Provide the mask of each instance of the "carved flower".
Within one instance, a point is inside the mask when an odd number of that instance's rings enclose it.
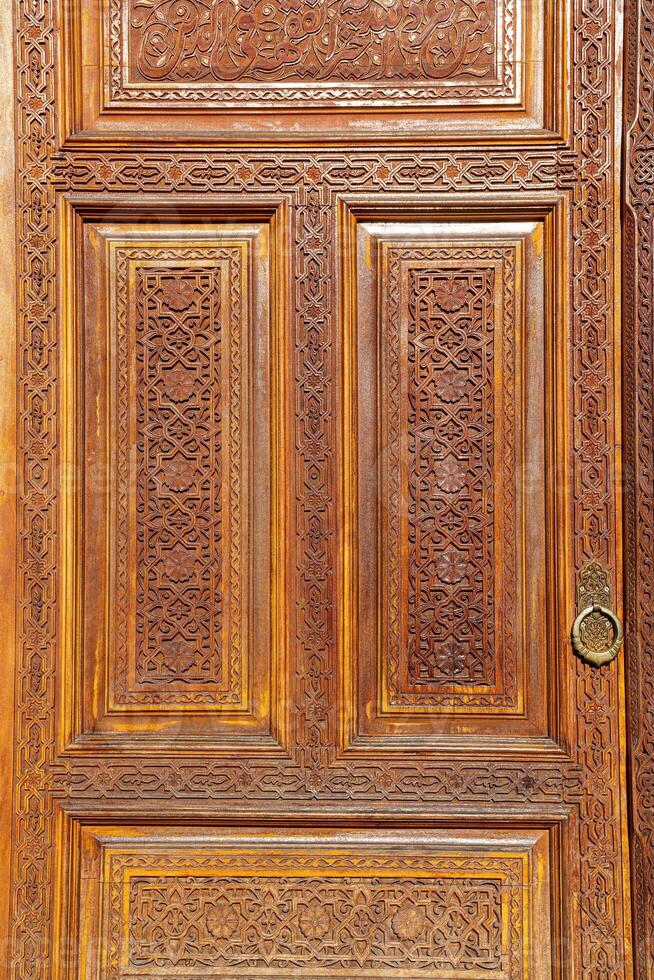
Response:
[[[194,473],[193,469],[187,461],[179,457],[164,461],[162,468],[164,481],[169,488],[176,492],[186,491],[193,481]]]
[[[449,454],[445,459],[437,463],[435,467],[435,476],[437,484],[445,493],[454,493],[460,491],[464,485],[467,472],[466,464]]]
[[[462,672],[465,666],[466,648],[451,636],[440,648],[436,656],[436,663],[439,670],[444,674],[452,676]]]
[[[441,556],[438,560],[435,567],[436,573],[439,579],[445,583],[452,584],[459,582],[465,575],[467,568],[467,558],[464,553],[453,548],[448,548]]]
[[[163,301],[169,308],[175,311],[181,311],[187,309],[191,304],[193,300],[195,291],[192,283],[186,279],[176,278],[171,278],[164,281],[161,287],[161,293]]]
[[[222,939],[227,939],[234,935],[238,929],[240,918],[239,912],[231,905],[226,901],[221,901],[207,911],[205,920],[207,929],[214,937]]]
[[[180,638],[166,643],[163,653],[164,657],[164,665],[170,672],[179,676],[194,668],[196,663],[196,645],[189,641]]]
[[[197,556],[195,551],[189,550],[182,547],[176,547],[175,549],[166,553],[163,562],[163,566],[166,577],[175,582],[187,581],[192,575],[195,569],[195,563]]]
[[[426,917],[423,910],[414,906],[409,903],[405,903],[396,911],[392,919],[392,927],[398,938],[405,940],[414,939],[418,938],[424,931],[426,924]]]
[[[449,403],[459,401],[465,393],[467,379],[465,375],[457,371],[455,367],[450,365],[444,370],[440,374],[438,378],[438,395],[444,401]]]
[[[316,902],[309,905],[302,911],[299,920],[299,925],[302,932],[306,937],[311,939],[322,938],[328,931],[330,927],[330,916],[326,908]]]
[[[456,279],[451,278],[438,284],[435,290],[435,298],[436,302],[441,309],[446,312],[453,312],[460,309],[464,305],[468,291],[466,283]]]
[[[172,369],[166,372],[163,379],[166,393],[171,400],[177,402],[185,401],[190,397],[193,392],[196,378],[194,374],[186,370],[183,366],[178,364]]]

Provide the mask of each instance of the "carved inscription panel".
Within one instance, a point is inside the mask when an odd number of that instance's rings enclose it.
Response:
[[[88,263],[83,284],[84,320],[77,330],[84,357],[73,397],[86,419],[79,446],[84,462],[84,523],[78,543],[84,592],[82,627],[70,636],[71,661],[83,656],[85,678],[102,679],[100,704],[84,683],[85,728],[112,729],[128,709],[169,719],[182,710],[181,731],[199,713],[214,730],[207,713],[222,715],[245,730],[263,726],[272,678],[270,640],[270,516],[268,488],[253,494],[251,467],[264,474],[269,468],[270,381],[267,264],[267,233],[264,227],[225,229],[173,228],[151,231],[89,223],[83,234]],[[260,590],[256,610],[248,599],[254,587]],[[253,348],[259,356],[253,374]]]
[[[553,391],[546,388],[546,340],[551,327],[544,317],[546,280],[538,260],[549,218],[528,222],[500,221],[470,225],[448,221],[412,225],[360,223],[358,229],[359,306],[352,329],[356,337],[356,439],[350,446],[352,473],[358,475],[359,515],[355,536],[358,590],[358,637],[352,636],[361,722],[368,734],[402,730],[406,724],[426,736],[452,727],[458,717],[476,715],[480,726],[493,730],[492,718],[501,716],[502,733],[546,734],[547,630],[545,515],[550,504],[545,461],[547,420],[556,409]],[[533,616],[524,600],[527,594],[539,595],[545,615]]]
[[[106,978],[194,976],[265,977],[361,977],[419,976],[427,978],[545,978],[549,959],[547,948],[532,948],[529,921],[533,915],[543,916],[533,938],[547,928],[547,833],[531,831],[523,835],[493,834],[482,843],[469,834],[454,831],[448,843],[438,834],[346,834],[337,841],[328,833],[283,837],[230,837],[196,844],[172,837],[154,842],[134,840],[113,841],[101,828],[82,843],[94,863],[84,887],[88,922],[99,913],[105,944],[100,956],[91,942],[81,976]]]
[[[183,0],[80,0],[81,12],[66,19],[65,41],[70,52],[82,51],[80,76],[71,78],[71,94],[81,113],[72,129],[111,131],[125,128],[151,132],[196,129],[215,137],[217,132],[310,133],[354,130],[385,137],[390,128],[417,132],[470,133],[470,126],[490,132],[497,128],[527,136],[561,127],[563,92],[552,86],[554,62],[564,47],[565,0],[550,5],[541,0],[374,0],[352,3],[348,0]],[[368,115],[369,110],[381,110],[380,118]]]
[[[253,98],[266,99],[264,88],[277,81],[294,86],[286,98],[303,102],[332,96],[318,84],[350,86],[353,97],[359,85],[365,86],[362,96],[378,100],[384,98],[383,86],[400,88],[400,97],[408,98],[410,86],[426,99],[458,94],[456,86],[465,83],[469,93],[512,95],[515,84],[516,50],[520,30],[514,0],[459,0],[440,6],[421,0],[402,0],[353,4],[345,0],[248,0],[238,5],[212,0],[192,0],[181,5],[175,0],[111,0],[112,41],[115,48],[124,42],[128,85],[152,85],[188,96],[194,84],[217,99],[230,100],[235,82]]]

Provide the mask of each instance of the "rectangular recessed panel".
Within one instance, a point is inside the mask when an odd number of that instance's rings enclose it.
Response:
[[[217,735],[267,733],[272,682],[270,628],[271,581],[269,476],[270,470],[271,379],[268,280],[268,232],[266,226],[171,226],[158,229],[89,223],[83,233],[87,264],[82,290],[83,322],[79,328],[80,360],[74,399],[79,425],[79,458],[83,459],[82,512],[77,548],[83,596],[78,630],[71,639],[71,660],[81,659],[82,690],[74,692],[81,702],[83,731],[126,731],[149,724]],[[256,494],[252,483],[255,472],[260,477]]]
[[[566,0],[550,5],[541,0],[456,0],[440,5],[428,0],[352,3],[347,0],[251,0],[240,4],[215,0],[102,0],[80,0],[81,11],[66,21],[65,46],[74,67],[69,82],[71,103],[78,113],[70,128],[84,134],[122,132],[158,134],[193,130],[214,139],[220,135],[314,136],[364,135],[378,139],[437,136],[450,142],[454,133],[465,138],[476,132],[495,140],[498,134],[510,132],[527,140],[564,126],[564,74],[554,69],[565,48]]]
[[[515,500],[515,428],[516,308],[514,296],[516,245],[475,248],[461,244],[431,249],[389,248],[385,255],[388,288],[383,305],[382,419],[385,452],[381,475],[389,503],[382,531],[387,560],[384,578],[384,626],[389,658],[387,681],[389,704],[426,703],[468,687],[503,690],[497,697],[510,704],[516,697],[515,600],[515,513],[502,510],[501,499]],[[501,663],[498,659],[498,606],[506,606]],[[499,386],[495,378],[498,359],[503,369]],[[506,544],[505,561],[499,561],[502,544]]]
[[[546,466],[548,418],[556,399],[547,342],[546,291],[553,287],[540,259],[549,219],[513,221],[509,218],[466,223],[456,219],[379,225],[364,221],[358,225],[357,310],[353,333],[351,472],[358,488],[358,512],[353,530],[357,613],[349,657],[357,694],[355,737],[392,734],[438,736],[464,726],[464,730],[527,735],[546,735],[547,631],[553,608],[547,604],[545,585],[547,571],[546,518],[551,502]]]
[[[226,284],[242,275],[240,247],[205,249],[201,259],[191,261],[188,248],[116,250],[116,307],[120,312],[117,326],[114,431],[125,438],[114,441],[112,459],[119,482],[116,506],[115,622],[120,649],[131,653],[116,659],[113,672],[114,696],[121,703],[214,702],[239,705],[243,698],[243,600],[248,593],[241,562],[243,461],[239,424],[242,406],[242,344],[246,336],[239,306],[231,302]]]
[[[182,10],[168,0],[144,4],[138,0],[111,0],[112,81],[114,98],[148,98],[148,90],[168,99],[273,105],[364,101],[387,105],[393,98],[429,103],[439,99],[451,102],[488,98],[512,100],[520,74],[520,15],[514,0],[480,0],[474,6],[459,0],[440,10],[424,0],[401,0],[394,4],[371,3],[355,5],[345,0],[290,4],[284,0],[257,0],[242,7],[213,0],[190,0]]]
[[[324,831],[288,834],[218,835],[212,841],[209,830],[192,839],[155,830],[155,839],[137,839],[100,828],[88,832],[83,843],[93,871],[82,884],[88,921],[88,949],[95,950],[99,930],[104,940],[102,954],[94,951],[86,964],[85,976],[150,978],[179,976],[344,978],[363,977],[487,978],[546,977],[551,940],[547,906],[549,883],[547,831],[467,833],[456,831],[353,833]],[[534,929],[540,939],[536,956]]]

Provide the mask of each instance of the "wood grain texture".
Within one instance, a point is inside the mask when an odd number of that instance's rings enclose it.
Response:
[[[494,140],[496,129],[537,139],[565,125],[565,106],[560,87],[558,53],[565,43],[566,0],[552,6],[540,0],[475,0],[458,0],[442,5],[406,2],[359,4],[343,2],[297,4],[294,0],[259,0],[237,8],[212,0],[188,0],[180,8],[171,0],[150,3],[103,0],[69,12],[64,24],[67,49],[82,51],[82,63],[70,76],[71,137],[77,128],[100,135],[118,122],[121,127],[162,134],[166,128],[166,113],[184,111],[184,127],[189,132],[206,131],[206,113],[214,115],[214,137],[249,139],[256,137],[310,140],[316,135],[339,141],[347,133],[383,141],[390,125],[398,136],[448,139],[455,130],[464,140],[472,125]],[[366,115],[368,107],[381,115]]]
[[[654,822],[652,814],[652,782],[654,771],[654,693],[652,689],[652,612],[654,605],[652,518],[654,494],[654,460],[652,402],[654,359],[654,307],[652,301],[652,251],[654,247],[654,217],[652,193],[652,162],[654,150],[654,45],[652,39],[654,12],[651,2],[627,3],[625,66],[625,200],[623,280],[624,299],[625,519],[625,611],[629,740],[632,766],[630,792],[632,829],[631,840],[635,963],[637,980],[650,980],[654,975]]]
[[[149,970],[164,978],[184,969],[196,976],[269,977],[274,975],[387,977],[401,972],[431,978],[496,976],[501,978],[550,976],[550,951],[532,943],[525,930],[527,916],[540,918],[539,936],[547,936],[549,913],[544,901],[549,876],[547,832],[497,833],[483,845],[471,835],[458,833],[427,837],[421,834],[345,833],[335,838],[323,829],[306,834],[244,836],[236,833],[189,843],[180,831],[146,843],[131,829],[117,841],[108,827],[85,829],[82,843],[90,876],[82,883],[90,932],[103,931],[108,938],[99,964],[83,957],[81,975],[95,975],[98,966],[102,977],[146,976]],[[102,870],[102,881],[96,878],[92,869]],[[92,921],[99,911],[101,923]]]
[[[618,597],[622,570],[620,533],[618,223],[619,11],[612,1],[551,5],[520,8],[526,46],[521,96],[512,109],[481,102],[451,108],[435,94],[414,114],[400,99],[390,111],[357,88],[357,109],[230,107],[214,96],[235,53],[216,44],[215,3],[155,3],[163,26],[146,34],[153,3],[118,21],[121,43],[107,56],[111,4],[16,0],[19,323],[19,637],[13,838],[11,975],[22,978],[103,976],[119,934],[118,976],[152,976],[152,942],[159,942],[167,964],[186,954],[206,972],[292,969],[307,978],[427,964],[416,942],[425,916],[437,949],[438,909],[418,888],[435,836],[446,840],[430,879],[444,882],[443,854],[457,863],[458,901],[473,905],[492,892],[492,867],[502,834],[521,853],[547,840],[542,860],[528,866],[514,913],[510,886],[497,899],[520,939],[498,933],[491,900],[472,946],[440,952],[444,977],[461,954],[473,972],[484,956],[511,977],[631,977],[624,799],[622,663],[597,672],[573,658],[568,641],[578,570],[592,558],[609,568]],[[155,730],[134,710],[111,733],[84,730],[83,695],[104,699],[109,684],[71,667],[82,662],[74,598],[83,592],[69,543],[76,541],[75,425],[85,417],[88,433],[119,460],[120,426],[135,424],[136,507],[182,494],[188,508],[190,452],[174,471],[162,462],[182,452],[166,421],[192,396],[182,352],[204,358],[200,340],[180,342],[189,325],[217,341],[234,336],[219,279],[230,257],[190,255],[206,222],[209,239],[224,227],[269,227],[269,334],[260,318],[247,333],[275,392],[253,419],[263,453],[248,432],[247,479],[265,487],[260,539],[249,538],[239,558],[270,574],[270,607],[256,636],[279,678],[278,699],[257,697],[260,731],[220,731],[225,715],[218,698],[178,711],[190,726]],[[401,550],[407,604],[403,629],[423,655],[402,654],[407,685],[452,699],[439,720],[432,704],[421,704],[424,741],[400,725],[359,745],[347,713],[357,702],[354,635],[359,614],[352,578],[360,470],[351,465],[356,406],[368,404],[366,427],[376,438],[393,402],[378,405],[359,379],[375,363],[404,379],[398,407]],[[261,910],[250,950],[225,960],[211,903],[228,880],[213,843],[198,861],[202,837],[220,838],[230,827],[243,838],[265,834],[251,900]],[[205,100],[154,98],[112,103],[105,89],[109,56],[134,80],[180,45]],[[136,401],[96,430],[93,396],[80,414],[75,400],[104,390],[100,337],[124,322]],[[389,291],[392,253],[382,282],[366,249],[358,260],[357,226],[415,225],[396,247],[397,256],[427,248],[395,299]],[[89,827],[111,842],[133,840],[152,860],[119,913],[98,886],[111,880]],[[180,547],[151,574],[144,519],[137,512],[130,600],[203,574]],[[188,670],[198,685],[205,658],[143,642],[125,687],[146,685],[150,661],[158,665],[157,686],[182,697]],[[159,249],[123,288],[116,266],[88,261],[77,225],[87,222],[110,239],[112,226],[131,233],[122,250]],[[432,547],[433,517],[461,478],[469,496],[470,535],[438,553],[431,577],[420,551]],[[514,567],[537,561],[537,571],[503,579],[520,513],[514,489],[528,440],[540,447],[529,469],[532,534]],[[427,589],[437,579],[450,597],[467,575],[481,598],[459,595],[459,642],[474,683],[457,684],[457,651],[440,649],[444,612]],[[420,446],[437,406],[464,403],[466,412],[447,408],[454,429],[435,435],[442,454],[470,465],[432,474],[422,497]],[[355,832],[363,839],[363,859],[338,892],[324,860]],[[379,76],[374,60],[388,12],[373,24],[376,5],[367,6],[354,72]],[[501,729],[478,691],[492,679],[496,697],[507,691],[520,726]],[[295,862],[312,872],[292,883],[287,867],[267,897],[262,869],[294,846]],[[341,901],[339,960],[324,961],[323,907]],[[204,509],[222,480],[204,461],[214,430],[196,450]],[[305,31],[301,41],[316,69],[341,83],[342,70]],[[302,92],[312,87],[285,56],[278,73]],[[398,892],[391,905],[376,865],[383,851]],[[534,622],[526,641],[511,637],[511,606],[522,607],[513,622]],[[394,316],[407,357],[390,357],[389,325]],[[285,938],[274,932],[274,909],[284,901],[290,910]],[[117,308],[126,295],[126,317],[98,315],[98,295]],[[178,910],[178,930],[158,931],[165,906]],[[157,236],[168,227],[176,235],[173,252],[162,257]],[[148,49],[140,68],[130,53],[129,32]],[[252,362],[229,387],[251,390]],[[335,4],[333,18],[346,29],[353,8]],[[532,386],[522,402],[508,398],[519,379]],[[268,27],[253,18],[233,45]],[[250,680],[271,685],[270,669],[258,663]],[[444,45],[459,36],[457,1]],[[539,367],[526,373],[525,332]],[[259,62],[242,69],[247,84],[258,81]],[[359,299],[367,276],[374,317]],[[409,847],[416,850],[410,876],[400,866]],[[418,23],[432,9],[426,0],[414,6]],[[387,938],[371,953],[370,927]],[[221,54],[206,66],[194,59],[203,51]],[[250,586],[249,608],[267,602]],[[391,80],[399,72],[389,60],[380,73]],[[145,623],[146,598],[130,623]],[[90,332],[72,342],[84,315]],[[171,359],[147,373],[150,356]],[[380,566],[390,568],[390,546],[383,546]],[[468,424],[468,451],[455,430]],[[179,628],[165,616],[153,630]],[[427,350],[447,350],[447,366]],[[220,614],[220,638],[232,628]],[[509,583],[522,598],[507,602]],[[85,384],[74,385],[73,361]]]
[[[17,550],[16,546],[17,518],[16,498],[17,476],[17,402],[15,381],[17,358],[17,258],[14,244],[17,212],[16,177],[16,145],[14,135],[15,83],[12,52],[14,40],[13,10],[9,4],[0,9],[0,82],[6,97],[3,101],[0,131],[0,192],[4,206],[0,210],[0,239],[5,245],[3,259],[0,263],[0,295],[3,311],[0,363],[0,383],[3,393],[0,399],[0,516],[3,532],[0,538],[0,560],[5,584],[0,597],[0,621],[2,632],[2,656],[4,681],[0,695],[0,716],[2,720],[0,741],[0,868],[11,868],[14,783],[14,731],[17,622],[16,613],[17,585]],[[9,965],[12,901],[9,887],[0,890],[0,972],[5,973]]]

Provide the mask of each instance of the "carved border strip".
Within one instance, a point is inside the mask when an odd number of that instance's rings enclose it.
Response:
[[[629,718],[629,743],[631,754],[632,888],[636,980],[653,980],[654,970],[654,684],[654,257],[654,5],[651,0],[630,0],[626,5],[625,42],[625,204],[623,238],[625,479],[625,624]]]
[[[17,977],[32,978],[46,974],[52,913],[53,805],[47,790],[49,765],[53,762],[55,713],[54,701],[56,618],[57,424],[56,411],[57,357],[55,262],[55,192],[50,182],[51,159],[55,138],[55,62],[56,40],[53,4],[47,0],[19,0],[15,5],[16,44],[15,53],[18,218],[17,229],[19,379],[18,383],[19,453],[23,452],[18,471],[18,636],[17,669],[15,808],[12,865],[12,970]]]
[[[235,910],[233,892],[246,888],[248,894],[239,912],[248,917],[245,947],[238,958],[222,944],[212,943],[213,961],[194,959],[200,923],[195,921],[194,940],[178,943],[174,965],[166,955],[164,936],[161,952],[138,964],[141,969],[172,965],[189,970],[229,964],[231,978],[251,976],[264,966],[280,969],[357,969],[358,975],[374,978],[380,969],[392,970],[410,966],[411,944],[403,946],[401,938],[385,929],[388,946],[404,953],[406,962],[384,959],[384,940],[371,934],[385,926],[374,901],[370,902],[368,961],[359,953],[359,963],[350,937],[349,953],[321,937],[312,949],[311,933],[305,933],[305,943],[298,957],[291,955],[289,938],[275,935],[270,923],[260,936],[256,916],[275,899],[259,896],[258,892],[285,886],[290,890],[313,892],[320,908],[329,910],[327,895],[340,887],[360,893],[388,889],[395,909],[401,908],[403,891],[406,899],[412,891],[420,893],[422,885],[435,892],[458,880],[463,891],[469,886],[481,886],[477,896],[492,885],[501,907],[497,910],[507,918],[504,950],[499,954],[510,978],[524,976],[525,954],[523,909],[526,865],[523,855],[468,855],[460,860],[449,855],[363,854],[358,849],[339,855],[305,855],[289,850],[289,854],[251,855],[232,848],[206,856],[178,857],[173,851],[153,863],[153,856],[119,851],[105,851],[108,977],[117,980],[125,974],[120,967],[129,964],[129,948],[139,933],[133,916],[141,887],[165,889],[168,881],[195,892],[187,915],[198,917],[208,903],[202,901],[202,885],[231,896],[227,908]],[[441,977],[445,950],[422,945],[421,969],[437,969],[428,977]],[[468,961],[467,968],[497,970],[497,963]],[[326,876],[321,880],[316,878],[316,863]],[[180,901],[179,894],[169,905],[161,904],[161,911]],[[357,930],[356,936],[360,943],[365,935]],[[466,915],[465,905],[459,914]]]

